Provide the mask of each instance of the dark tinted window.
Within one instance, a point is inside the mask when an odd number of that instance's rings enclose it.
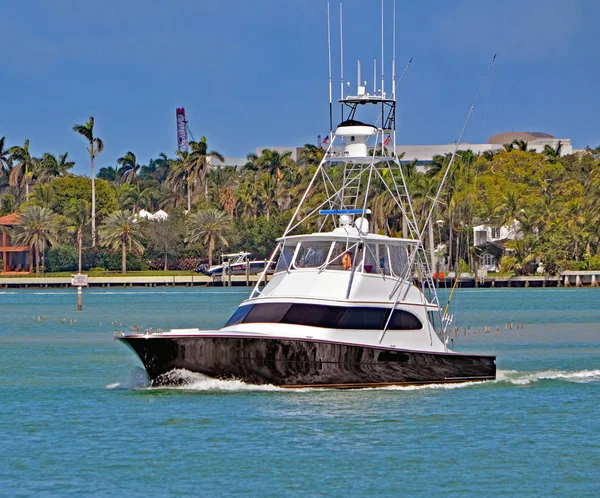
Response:
[[[335,328],[340,318],[345,312],[345,308],[314,305],[298,303],[292,305],[282,320],[283,323],[296,324],[329,328]]]
[[[353,329],[382,329],[389,312],[389,310],[382,308],[358,307],[353,307],[351,308],[347,308],[336,328]]]
[[[422,328],[422,325],[419,319],[414,315],[406,311],[400,310],[396,310],[393,315],[388,328],[394,330],[400,329],[405,330],[417,330]]]
[[[243,321],[243,323],[259,323],[263,322],[270,323],[280,323],[283,317],[292,305],[289,303],[271,303],[267,304],[260,304],[254,305],[253,309],[248,314]]]
[[[233,325],[239,323],[286,323],[328,328],[353,329],[383,329],[389,315],[389,309],[373,307],[349,307],[316,305],[300,303],[293,304],[289,303],[266,303],[240,307],[226,325]],[[401,310],[396,310],[390,322],[389,329],[394,330],[413,330],[422,328],[421,323],[417,317],[411,313]]]
[[[250,311],[253,307],[253,305],[247,305],[245,306],[240,306],[234,313],[225,325],[226,326],[234,325],[242,322],[246,316]]]

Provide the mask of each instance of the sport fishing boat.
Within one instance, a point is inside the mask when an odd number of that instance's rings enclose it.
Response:
[[[330,97],[330,129],[327,148],[285,231],[279,239],[269,262],[277,264],[268,282],[265,269],[250,295],[219,330],[178,329],[157,333],[124,333],[118,338],[135,350],[155,386],[179,382],[178,372],[185,370],[218,379],[235,379],[254,384],[268,384],[290,388],[356,388],[401,385],[452,383],[493,380],[496,374],[495,356],[459,353],[449,349],[451,316],[440,306],[424,241],[425,225],[416,219],[401,163],[396,153],[396,105],[394,76],[391,96],[386,96],[383,87],[370,95],[361,81],[359,63],[357,92],[340,98],[342,119],[340,125],[333,129]],[[385,197],[387,209],[402,220],[407,232],[402,238],[373,226],[377,221],[370,210]],[[368,109],[376,109],[379,117],[370,122],[357,120],[359,110],[368,116]]]

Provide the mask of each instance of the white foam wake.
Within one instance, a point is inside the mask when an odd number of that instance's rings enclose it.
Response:
[[[512,370],[497,370],[497,382],[505,382],[516,385],[526,385],[545,380],[560,380],[568,382],[581,383],[600,381],[600,370],[594,370],[567,371],[555,370],[548,370],[529,372],[523,372]]]
[[[183,369],[175,369],[165,374],[161,377],[161,381],[165,381],[169,384],[165,386],[158,386],[162,389],[169,389],[193,391],[281,391],[282,389],[273,385],[267,385],[249,384],[239,380],[221,380],[210,377]]]
[[[134,368],[131,373],[130,378],[124,382],[115,383],[106,386],[107,389],[161,389],[206,392],[230,392],[251,391],[291,392],[322,391],[326,388],[306,388],[296,389],[282,388],[272,385],[262,385],[246,383],[240,380],[220,380],[182,369],[173,370],[164,375],[162,379],[168,385],[151,388],[149,379],[144,369],[140,368]],[[549,370],[529,372],[524,372],[513,370],[498,370],[496,381],[451,383],[365,388],[366,391],[382,390],[389,391],[452,390],[494,384],[506,384],[518,386],[528,385],[545,380],[558,380],[576,383],[586,383],[600,381],[600,370],[563,371],[557,370]]]

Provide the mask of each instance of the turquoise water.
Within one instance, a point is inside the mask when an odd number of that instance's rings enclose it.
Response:
[[[538,496],[600,496],[600,289],[499,289],[463,290],[454,300],[461,329],[453,335],[455,350],[497,353],[500,380],[483,384],[342,391],[291,391],[210,380],[191,375],[187,388],[145,389],[144,373],[132,351],[113,340],[113,331],[137,326],[159,328],[198,326],[208,328],[220,327],[248,292],[244,289],[92,289],[84,292],[84,312],[76,312],[76,294],[73,290],[39,291],[0,291],[0,493],[4,496],[293,496],[444,496],[473,495]]]

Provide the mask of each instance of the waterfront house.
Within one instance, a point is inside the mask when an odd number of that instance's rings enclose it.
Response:
[[[10,234],[6,231],[0,232],[0,260],[3,262],[0,265],[3,274],[12,273],[29,273],[33,271],[33,263],[34,259],[33,252],[33,248],[29,246],[13,246]],[[11,228],[19,224],[19,216],[16,212],[5,216],[0,216],[0,226]]]
[[[500,253],[504,253],[508,251],[505,247],[506,242],[523,238],[518,220],[514,220],[511,224],[498,227],[487,223],[481,224],[473,227],[473,238],[475,247],[479,247],[493,245],[499,248]],[[480,269],[490,271],[497,271],[497,266],[499,262],[497,256],[488,251],[480,253]]]

